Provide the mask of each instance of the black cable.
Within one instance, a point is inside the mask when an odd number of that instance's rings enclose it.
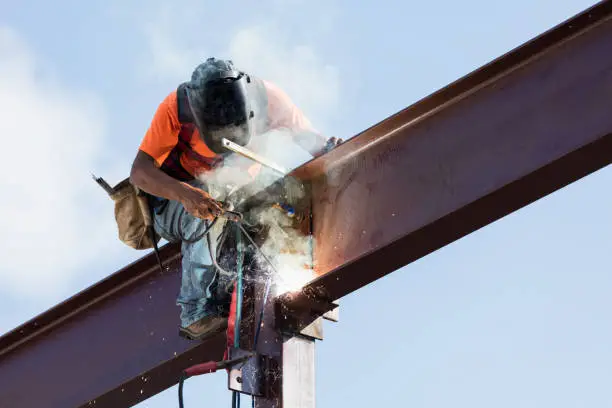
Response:
[[[183,387],[185,379],[189,378],[190,377],[184,373],[186,372],[182,372],[181,375],[179,382],[178,392],[179,404],[179,408],[184,408],[183,397]]]
[[[226,270],[219,265],[218,262],[217,256],[219,251],[217,250],[213,251],[212,244],[212,239],[211,241],[210,236],[208,233],[212,225],[211,226],[207,231],[207,235],[208,247],[211,257],[213,264],[221,273],[227,275],[225,276],[229,276],[233,275],[232,273]],[[225,237],[221,242],[217,243],[218,246],[222,246],[225,242]],[[216,250],[219,247],[215,247]],[[216,221],[216,217],[215,219],[214,223]]]
[[[207,227],[204,232],[197,237],[193,239],[189,240],[185,238],[184,237],[182,231],[181,222],[183,214],[184,216],[184,211],[179,217],[179,219],[177,223],[178,225],[177,230],[178,228],[178,233],[182,240],[182,241],[193,244],[197,242],[206,236],[216,223],[219,217],[215,217],[211,223]]]
[[[257,245],[253,239],[249,234],[241,223],[237,223],[242,231],[246,236],[251,243],[260,254],[265,260],[267,262],[274,272],[278,274],[278,272],[274,265]]]
[[[265,308],[271,287],[271,282],[272,278],[269,274],[266,283],[262,305],[258,319],[259,320],[257,326],[253,344],[253,350],[255,350],[257,346],[262,323],[263,321]],[[244,234],[254,247],[266,261],[274,272],[278,275],[278,272],[271,261],[267,258],[263,251],[257,245],[253,239],[248,233],[242,224],[238,224]]]

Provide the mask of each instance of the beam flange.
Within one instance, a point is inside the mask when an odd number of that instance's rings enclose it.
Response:
[[[314,254],[318,277],[303,289],[321,292],[329,299],[337,299],[607,165],[612,164],[612,32],[611,3],[606,1],[421,102],[377,125],[323,157],[297,170],[296,174],[312,181]]]

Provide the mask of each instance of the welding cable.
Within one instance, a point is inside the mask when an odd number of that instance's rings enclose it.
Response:
[[[242,237],[239,229],[237,236],[237,246],[238,250],[237,259],[237,276],[236,289],[237,293],[236,300],[236,312],[234,328],[234,347],[239,348],[240,325],[242,317],[243,289],[243,271],[244,249],[242,242]]]
[[[262,302],[262,306],[259,314],[257,326],[253,344],[253,350],[255,350],[257,346],[262,323],[263,322],[264,312],[267,301],[271,287],[272,276],[270,274],[267,279]],[[254,247],[266,261],[274,272],[278,275],[278,272],[271,261],[266,256],[263,251],[259,247],[241,224],[238,224],[243,233]]]
[[[233,274],[222,267],[219,265],[217,257],[217,252],[215,247],[215,251],[213,251],[212,242],[210,235],[207,230],[207,236],[208,246],[212,261],[214,266],[223,274],[227,276],[231,276]],[[222,245],[224,243],[223,240],[220,244]],[[212,229],[212,224],[211,227]]]
[[[195,238],[190,240],[186,239],[184,236],[181,225],[182,225],[182,219],[184,212],[179,215],[179,219],[177,223],[178,235],[181,237],[182,241],[193,244],[199,241],[203,238],[208,235],[208,234],[216,223],[218,219],[218,216],[215,216],[211,223],[209,225],[207,220],[204,221],[208,224],[204,232]]]
[[[237,289],[236,316],[234,330],[234,347],[239,348],[239,344],[240,328],[243,298],[243,264],[245,247],[242,241],[242,235],[246,236],[249,241],[270,265],[273,270],[274,266],[254,241],[241,222],[236,222],[240,229],[237,235],[238,256],[237,269]],[[267,279],[262,308],[260,311],[259,318],[254,341],[253,350],[256,348],[263,319],[266,302],[269,295],[271,284],[271,275]],[[232,408],[240,408],[240,393],[234,390],[232,398]],[[252,396],[252,407],[254,408],[255,400]]]
[[[232,361],[225,361],[219,362],[211,361],[195,365],[184,370],[181,374],[179,382],[178,392],[179,404],[179,408],[184,408],[183,397],[183,389],[184,381],[192,376],[195,376],[204,374],[213,373],[220,369],[230,366],[237,360]]]
[[[180,408],[183,408],[183,384],[186,379],[190,377],[206,374],[213,373],[219,370],[226,369],[245,362],[253,356],[253,353],[248,353],[237,358],[215,362],[216,361],[210,361],[192,366],[182,371],[179,383],[179,404]]]
[[[240,343],[240,328],[242,316],[243,290],[243,271],[244,249],[241,232],[239,229],[237,232],[237,263],[236,267],[237,271],[236,294],[236,306],[234,326],[234,347],[239,349]],[[240,408],[240,395],[238,391],[233,391],[232,398],[232,408]]]
[[[238,252],[239,256],[237,264],[238,279],[237,286],[237,297],[234,342],[234,347],[239,348],[239,332],[241,317],[241,310],[243,298],[242,287],[242,263],[244,251],[244,247],[242,241],[242,235],[246,236],[249,241],[268,263],[273,270],[276,270],[274,266],[261,250],[241,223],[237,223],[240,229],[237,234],[238,238]],[[257,346],[264,315],[264,312],[271,286],[271,276],[268,276],[266,283],[265,292],[261,309],[259,314],[257,327],[253,345],[254,352]],[[234,390],[232,397],[232,408],[240,408],[240,393]],[[255,400],[253,395],[251,401],[252,408],[255,408]]]
[[[241,222],[236,222],[244,236],[246,236],[249,241],[265,260],[274,271],[278,274],[277,270],[269,259],[258,246],[248,232],[244,227]],[[269,276],[266,282],[265,292],[262,309],[260,312],[259,321],[257,328],[254,345],[256,347],[262,320],[263,320],[263,308],[265,307],[271,286],[271,277]],[[217,259],[216,251],[213,252],[210,236],[208,236],[209,251],[211,252],[211,258],[215,267],[223,273],[230,277],[231,273],[220,266]],[[240,281],[244,282],[243,274],[240,271]],[[238,233],[238,237],[241,243],[240,235]],[[239,291],[240,296],[242,296],[242,291]],[[212,228],[212,224],[209,228]],[[242,269],[242,263],[240,267]]]
[[[248,233],[244,227],[241,223],[238,223],[239,227],[250,242],[265,260],[273,270],[274,272],[278,274],[278,272],[274,265],[265,254],[259,247]]]
[[[239,347],[239,333],[242,303],[243,299],[242,292],[242,278],[244,247],[242,241],[242,235],[246,236],[249,241],[269,265],[274,272],[278,273],[272,262],[259,247],[244,227],[241,222],[235,222],[239,227],[242,234],[238,233],[238,248],[237,273],[238,277],[237,286],[237,301],[236,316],[234,338],[234,346]],[[184,408],[183,401],[183,387],[184,381],[192,375],[197,375],[216,371],[218,365],[213,362],[208,362],[190,368],[184,371],[181,376],[178,389],[179,399],[179,408]],[[265,308],[271,287],[271,282],[272,278],[270,274],[267,279],[261,308],[258,319],[258,323],[254,340],[253,351],[256,348],[264,315]],[[233,391],[232,400],[232,408],[240,408],[240,393],[237,391]],[[213,221],[199,239],[208,234],[217,220],[217,216]],[[214,263],[217,268],[216,253],[210,253]],[[252,407],[254,408],[255,404],[254,396],[252,399]],[[210,245],[210,236],[208,236],[209,246],[209,250],[212,249]],[[220,266],[220,270],[224,271]]]
[[[183,395],[183,389],[184,381],[189,377],[184,371],[181,375],[179,382],[178,390],[179,408],[184,408]]]
[[[236,315],[234,333],[234,347],[239,348],[240,325],[242,316],[243,290],[243,274],[244,246],[242,240],[242,231],[255,246],[259,250],[252,239],[239,221],[236,221],[240,228],[237,235],[237,245],[238,249],[237,264],[237,296]],[[178,392],[179,404],[179,408],[184,408],[183,397],[183,389],[184,381],[192,375],[197,375],[216,371],[220,364],[212,362],[207,362],[189,368],[182,373],[179,382]],[[207,226],[206,230],[196,239],[191,242],[195,242],[206,236],[208,241],[208,246],[214,266],[218,268],[223,273],[230,274],[218,265],[217,256],[217,251],[213,251],[210,234],[209,234],[219,217],[215,217],[211,224]],[[240,393],[237,391],[233,391],[232,400],[232,408],[240,408]]]

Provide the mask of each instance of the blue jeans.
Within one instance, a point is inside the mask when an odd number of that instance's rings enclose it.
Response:
[[[218,273],[213,263],[209,247],[208,235],[202,236],[211,222],[195,217],[188,213],[180,202],[167,200],[160,211],[153,209],[155,230],[163,238],[170,242],[181,242],[182,264],[182,272],[181,283],[177,303],[181,308],[180,318],[182,327],[186,327],[206,316],[217,314],[217,308],[212,304],[215,296],[213,288]],[[222,222],[220,218],[211,233],[211,240],[214,242],[222,227]],[[190,184],[206,190],[205,186],[197,181]]]

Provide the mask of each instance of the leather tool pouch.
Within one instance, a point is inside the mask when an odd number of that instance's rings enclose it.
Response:
[[[127,245],[138,250],[155,248],[161,237],[154,232],[152,215],[149,204],[147,194],[131,184],[129,178],[125,179],[112,188],[102,178],[97,178],[96,181],[109,195],[115,204],[114,212],[118,230],[118,238]]]

